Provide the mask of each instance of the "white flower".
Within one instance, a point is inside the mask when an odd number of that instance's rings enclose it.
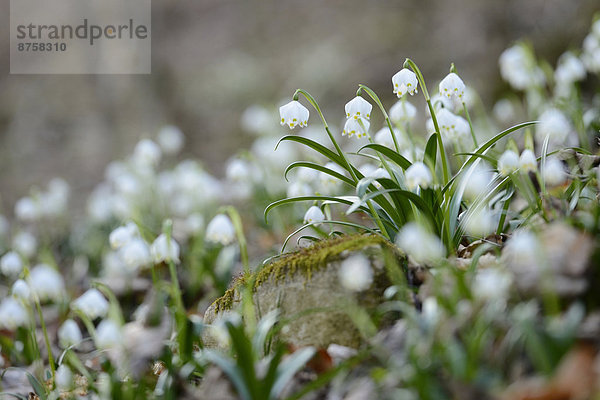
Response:
[[[515,89],[521,90],[542,85],[545,81],[544,73],[536,64],[533,54],[523,45],[519,44],[505,50],[501,55],[499,59],[500,71],[503,78]]]
[[[510,175],[512,172],[516,171],[519,167],[519,155],[515,152],[511,150],[506,150],[501,156],[498,160],[497,168],[500,174],[504,176]]]
[[[60,346],[64,349],[70,346],[78,344],[82,341],[82,334],[76,322],[72,319],[68,319],[61,325],[58,331],[58,337]]]
[[[437,301],[435,297],[427,297],[422,304],[422,316],[425,321],[430,327],[435,326],[441,317],[441,311]]]
[[[373,281],[373,273],[370,261],[367,257],[359,253],[351,256],[342,261],[339,272],[339,278],[342,285],[345,288],[352,291],[359,292],[369,288]]]
[[[529,149],[525,149],[521,154],[519,160],[519,167],[521,172],[526,173],[537,170],[537,160],[533,151]]]
[[[109,236],[109,241],[112,248],[116,250],[121,248],[135,238],[140,238],[140,233],[136,224],[131,221],[124,226],[119,227],[112,231]]]
[[[411,165],[405,172],[406,184],[409,190],[414,190],[418,187],[425,189],[429,187],[432,183],[432,177],[431,173],[429,169],[424,163],[420,162],[416,162]]]
[[[232,182],[242,183],[246,183],[250,182],[251,178],[250,173],[250,167],[249,163],[239,158],[234,158],[227,163],[226,170],[226,175],[228,180]]]
[[[178,127],[171,125],[167,125],[160,130],[158,134],[157,140],[159,145],[164,153],[169,154],[177,154],[182,148],[185,142],[185,138],[182,132]]]
[[[194,213],[190,215],[185,219],[185,224],[186,232],[191,235],[195,235],[199,233],[204,229],[205,223],[203,215],[199,213]]]
[[[445,254],[444,246],[437,236],[429,232],[420,225],[411,221],[401,229],[396,240],[397,245],[407,254],[419,263],[429,263],[437,261],[442,258]]]
[[[65,364],[61,364],[56,371],[55,381],[56,385],[60,390],[64,390],[66,391],[71,389],[73,385],[73,375],[70,369]]]
[[[105,349],[117,347],[122,344],[122,334],[120,326],[113,321],[109,319],[104,319],[98,326],[96,332],[96,336],[95,341],[97,348],[101,349]]]
[[[539,123],[536,128],[535,138],[538,144],[542,145],[546,137],[549,136],[549,148],[552,149],[565,143],[568,136],[572,129],[569,121],[565,115],[562,112],[555,108],[549,108],[540,115],[539,119]]]
[[[491,212],[486,206],[482,208],[478,208],[473,211],[469,210],[471,211],[466,214],[466,219],[464,225],[466,232],[473,236],[480,237],[486,237],[494,231],[495,227],[495,221]]]
[[[167,241],[167,237],[164,233],[159,235],[155,241],[151,244],[150,250],[152,257],[155,263],[159,263],[165,261],[172,261],[176,263],[179,263],[180,248],[177,242],[172,238]]]
[[[287,124],[290,129],[294,129],[296,126],[305,127],[307,126],[307,122],[309,118],[309,110],[297,101],[293,100],[285,105],[281,106],[279,110],[281,119],[280,123],[283,125]]]
[[[436,113],[438,123],[442,137],[454,143],[458,142],[459,136],[459,132],[457,129],[457,125],[458,117],[447,109],[443,108]]]
[[[493,179],[493,176],[489,167],[485,164],[478,163],[465,172],[460,181],[465,185],[463,196],[472,201],[476,199],[480,196],[488,192],[488,188]]]
[[[378,131],[374,136],[374,142],[392,149],[395,149],[394,139],[390,130],[389,127],[384,127]],[[394,135],[401,151],[406,150],[410,147],[410,143],[400,129],[396,128],[394,130]]]
[[[23,301],[23,302],[27,302],[30,300],[31,292],[28,284],[23,280],[22,279],[18,279],[13,285],[11,291],[13,296]]]
[[[583,49],[582,60],[588,71],[595,73],[600,73],[600,34],[595,34],[591,33],[583,40]]]
[[[457,74],[453,73],[449,73],[439,84],[439,91],[440,95],[444,96],[450,99],[457,99],[462,101],[465,91],[465,85],[461,78]]]
[[[346,136],[351,137],[355,135],[358,139],[362,138],[367,137],[367,133],[369,129],[370,125],[369,121],[363,118],[350,118],[346,120],[342,134],[342,136]]]
[[[528,268],[535,267],[538,265],[540,254],[543,254],[540,242],[539,241],[535,234],[527,230],[522,229],[514,232],[511,238],[507,242],[502,252],[502,258],[507,261],[518,270],[520,268]]]
[[[390,109],[389,116],[390,120],[396,124],[400,125],[405,122],[410,122],[416,117],[417,111],[416,107],[409,102],[405,100],[398,100]]]
[[[325,216],[324,214],[319,207],[315,206],[311,206],[306,212],[304,218],[304,223],[306,224],[310,223],[314,224],[318,226],[321,222],[325,220]]]
[[[267,133],[273,128],[271,112],[259,105],[252,105],[243,111],[240,122],[242,127],[247,131],[256,135],[259,135]]]
[[[546,185],[549,186],[557,186],[561,185],[566,182],[567,178],[567,174],[562,162],[554,157],[547,157],[544,167],[542,171],[542,176]]]
[[[93,320],[99,317],[105,317],[109,309],[109,304],[101,292],[94,288],[91,288],[78,298],[71,303],[71,308],[81,312],[91,320]]]
[[[431,102],[433,106],[435,111],[437,111],[443,108],[452,109],[454,109],[454,102],[449,98],[438,93],[435,93],[431,98]],[[429,115],[431,115],[430,114],[429,110],[427,110]]]
[[[25,326],[28,322],[28,315],[27,311],[21,302],[11,297],[7,297],[0,304],[0,327],[14,332],[18,327]]]
[[[506,99],[502,99],[497,101],[494,106],[492,111],[495,118],[499,121],[505,123],[511,122],[515,118],[516,112],[515,108],[513,104],[510,100]]]
[[[30,232],[23,231],[16,234],[13,239],[12,244],[13,249],[24,257],[29,258],[33,257],[37,249],[37,239]]]
[[[18,275],[22,271],[23,267],[23,263],[20,256],[14,251],[10,251],[5,254],[0,260],[0,268],[3,274],[9,276],[13,277]]]
[[[348,102],[345,106],[345,110],[347,118],[359,118],[370,119],[370,114],[372,109],[372,105],[361,96],[357,96]]]
[[[152,263],[152,259],[148,245],[142,238],[134,238],[120,248],[120,256],[126,267],[131,271],[135,271]]]
[[[341,182],[338,178],[332,176],[324,172],[319,172],[319,181],[320,185],[324,192],[328,192],[336,189],[340,186]],[[332,170],[341,174],[345,176],[345,171],[342,167],[337,164],[332,162],[325,163],[325,168]]]
[[[41,206],[43,214],[48,217],[54,217],[62,215],[65,213],[68,207],[68,202],[71,189],[68,183],[62,178],[53,178],[48,184],[48,191],[42,194],[39,202]]]
[[[296,177],[299,182],[310,184],[314,183],[317,180],[318,176],[318,171],[315,170],[311,168],[301,167],[296,170],[298,171],[297,172]]]
[[[160,146],[153,141],[149,139],[143,139],[138,142],[134,150],[133,155],[133,160],[135,164],[142,166],[156,166],[160,161],[162,154]]]
[[[501,299],[506,297],[512,284],[512,279],[511,275],[496,268],[484,268],[482,269],[478,269],[475,278],[474,284],[471,286],[475,297],[483,299]]]
[[[233,224],[228,216],[223,214],[219,214],[212,219],[209,223],[206,230],[206,239],[211,242],[220,243],[223,245],[227,245],[232,243],[235,239],[236,235],[235,230]]]
[[[41,209],[39,204],[35,200],[30,197],[23,197],[16,202],[15,207],[15,215],[19,220],[29,222],[34,221],[40,218],[41,214]]]
[[[62,276],[53,268],[46,264],[37,264],[30,272],[28,283],[33,294],[37,296],[41,301],[48,300],[54,300],[56,301],[60,299],[64,296],[64,282]]]
[[[417,89],[418,83],[417,79],[416,74],[407,68],[404,68],[392,76],[393,93],[397,94],[398,97],[402,97],[407,92],[413,95],[418,91]]]
[[[558,84],[571,84],[574,82],[579,81],[584,79],[586,75],[586,71],[582,61],[571,52],[566,52],[559,58],[558,65],[555,71],[555,79]]]
[[[295,181],[290,184],[287,189],[286,193],[288,197],[294,197],[309,196],[313,194],[313,190],[310,185],[307,184],[300,181]]]

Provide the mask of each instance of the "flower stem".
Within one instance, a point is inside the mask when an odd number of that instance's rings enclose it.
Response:
[[[475,148],[477,148],[479,147],[477,142],[475,134],[470,116],[468,109],[464,101],[462,103],[466,118],[469,124],[471,134]]]
[[[36,297],[35,302],[38,313],[39,318],[41,327],[43,332],[45,343],[47,348],[48,356],[48,361],[50,366],[52,377],[53,382],[55,381],[56,369],[53,356],[50,342],[40,303],[39,298]]]

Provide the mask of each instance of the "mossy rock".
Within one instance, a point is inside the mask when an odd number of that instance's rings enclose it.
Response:
[[[350,303],[356,303],[365,308],[372,308],[381,303],[383,292],[390,284],[384,261],[386,256],[391,257],[400,265],[405,258],[393,244],[377,235],[349,235],[321,241],[309,247],[281,256],[278,260],[267,265],[253,275],[240,278],[224,296],[216,300],[207,310],[204,317],[205,323],[214,324],[229,311],[239,309],[241,301],[241,289],[250,284],[253,288],[253,300],[258,318],[279,307],[281,320],[289,321],[280,333],[280,339],[296,346],[306,346],[310,345],[325,348],[332,343],[357,348],[361,342],[360,333],[344,308]],[[373,284],[367,289],[356,294],[344,288],[339,282],[339,270],[343,260],[357,253],[361,253],[370,259],[373,275]],[[203,338],[207,347],[219,347],[217,342],[208,329]]]

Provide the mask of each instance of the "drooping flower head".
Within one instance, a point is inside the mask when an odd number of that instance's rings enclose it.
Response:
[[[345,106],[346,118],[359,118],[370,119],[371,109],[372,111],[372,105],[361,96],[357,96],[349,101]]]
[[[413,96],[418,90],[418,83],[417,79],[416,74],[407,68],[404,68],[392,76],[393,93],[397,94],[400,99],[404,94],[408,93]]]
[[[280,107],[279,112],[280,110],[281,125],[288,125],[290,129],[294,129],[296,126],[305,127],[307,126],[307,122],[309,118],[309,110],[301,104],[296,100],[292,100],[292,101]]]
[[[447,75],[439,84],[439,91],[440,95],[444,96],[450,99],[457,99],[462,102],[464,96],[465,90],[465,85],[461,78],[457,74],[452,72]]]
[[[416,107],[407,101],[400,100],[395,103],[390,109],[389,116],[392,122],[396,124],[400,125],[405,122],[410,122],[416,117],[417,111]]]
[[[501,156],[498,160],[497,168],[501,175],[506,176],[517,170],[519,167],[519,155],[512,150],[506,150]]]
[[[566,182],[567,178],[567,173],[562,162],[555,157],[547,157],[544,167],[542,171],[542,176],[547,186],[559,186]]]
[[[150,252],[154,262],[159,263],[165,261],[172,261],[176,263],[179,263],[180,248],[177,242],[172,238],[168,239],[166,234],[162,233],[157,238],[150,247]]]
[[[350,138],[355,135],[358,139],[367,137],[367,133],[369,129],[370,125],[369,120],[362,118],[348,118],[345,124],[342,132],[342,136],[347,136]]]
[[[445,256],[445,250],[444,246],[438,237],[434,234],[429,232],[422,226],[414,222],[410,222],[401,229],[396,240],[397,245],[418,263],[424,263],[435,262]]]
[[[93,320],[99,317],[105,317],[109,309],[109,304],[105,297],[97,289],[93,288],[87,291],[77,299],[72,302],[71,307],[73,309],[81,312],[91,320]]]
[[[342,261],[339,272],[339,276],[340,282],[344,288],[352,291],[359,292],[369,288],[369,287],[373,281],[373,273],[370,260],[364,255],[359,253],[349,257]]]
[[[319,207],[315,206],[311,206],[307,211],[305,214],[304,218],[304,222],[305,224],[312,223],[316,225],[325,220],[325,216],[324,214]]]
[[[420,162],[416,162],[411,165],[406,171],[405,176],[406,180],[406,184],[409,190],[414,190],[418,187],[425,189],[431,185],[432,181],[432,177],[431,173],[429,169],[424,163]]]
[[[231,243],[235,240],[235,229],[232,222],[228,216],[223,214],[219,214],[212,219],[209,223],[206,230],[206,239],[211,242],[221,243],[223,245],[227,245]]]
[[[537,160],[533,151],[529,149],[525,149],[521,154],[519,160],[519,167],[521,172],[526,173],[537,170]]]

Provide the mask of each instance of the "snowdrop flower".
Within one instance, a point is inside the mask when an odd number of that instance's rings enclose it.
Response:
[[[493,178],[491,170],[485,163],[478,163],[465,172],[462,178],[461,177],[462,182],[465,186],[463,194],[464,197],[472,201],[476,199],[480,196],[488,192],[488,187]]]
[[[533,54],[522,45],[518,44],[505,50],[501,55],[499,59],[500,71],[503,78],[515,89],[522,90],[542,85],[545,81],[543,72],[536,64]]]
[[[486,206],[482,208],[478,208],[473,211],[466,213],[466,219],[464,225],[466,232],[473,236],[480,237],[486,237],[494,231],[495,226],[495,222],[492,214]]]
[[[270,112],[262,106],[257,105],[253,105],[245,109],[242,114],[240,123],[242,127],[247,131],[256,135],[264,134],[269,131],[272,127],[272,116]]]
[[[98,326],[96,332],[96,336],[95,340],[96,346],[100,349],[105,349],[117,347],[122,344],[122,334],[120,326],[113,321],[109,319],[104,319]]]
[[[435,297],[428,297],[423,301],[422,308],[422,317],[429,327],[435,326],[440,319],[441,315],[441,311],[437,301]]]
[[[11,291],[12,295],[17,298],[24,302],[28,302],[30,300],[31,292],[29,286],[24,280],[20,279],[13,284]]]
[[[61,364],[56,371],[55,381],[56,385],[60,390],[67,391],[71,389],[73,385],[73,375],[70,369],[65,364]]]
[[[393,140],[392,134],[389,127],[384,127],[378,131],[374,136],[374,142],[381,145],[385,146],[389,148],[395,149],[394,138]],[[406,150],[410,147],[410,143],[400,129],[394,127],[394,135],[401,151]]]
[[[474,296],[481,299],[501,299],[506,298],[512,284],[512,279],[511,275],[496,268],[484,268],[482,269],[478,269],[475,277],[475,281],[472,287]]]
[[[18,275],[22,271],[23,267],[23,263],[19,255],[15,251],[10,251],[5,254],[0,260],[0,268],[3,274],[9,276],[13,277]]]
[[[18,301],[11,297],[3,299],[0,305],[0,327],[14,332],[18,327],[25,326],[28,322],[28,313],[24,306]]]
[[[313,224],[317,226],[326,219],[324,214],[319,207],[315,206],[311,206],[306,212],[304,218],[304,224],[309,224],[309,223]]]
[[[349,257],[342,261],[339,272],[339,279],[343,287],[351,291],[358,292],[368,289],[373,281],[373,273],[370,260],[362,254],[358,253]]]
[[[66,212],[70,193],[70,187],[68,183],[61,178],[53,178],[48,184],[48,191],[42,194],[40,201],[43,214],[48,217],[54,217],[62,215]]]
[[[499,121],[505,123],[512,122],[515,118],[516,112],[515,108],[513,104],[510,100],[506,99],[502,99],[497,101],[494,106],[492,111],[495,118]]]
[[[61,325],[58,331],[58,337],[60,346],[64,349],[70,346],[78,344],[82,341],[82,334],[77,323],[73,319],[68,319]]]
[[[35,253],[37,249],[37,239],[30,232],[23,231],[16,234],[13,239],[12,246],[14,250],[23,256],[27,258],[31,258]]]
[[[301,104],[296,100],[292,100],[292,101],[280,107],[279,112],[280,110],[281,125],[288,125],[290,129],[294,129],[296,126],[305,127],[307,126],[307,122],[309,118],[309,110]]]
[[[455,73],[450,73],[439,83],[439,91],[440,95],[444,96],[450,99],[458,99],[462,102],[465,91],[465,85],[461,78]]]
[[[166,235],[163,233],[157,237],[157,238],[152,244],[150,248],[150,252],[155,263],[165,262],[172,261],[176,263],[180,262],[179,260],[180,248],[177,242],[173,239],[168,240]]]
[[[297,169],[296,177],[299,182],[307,183],[310,184],[314,182],[315,182],[318,177],[318,171],[315,170],[311,168],[309,168],[301,167]]]
[[[397,94],[398,98],[402,97],[405,93],[409,93],[410,95],[414,95],[414,93],[418,92],[417,88],[418,84],[416,74],[407,68],[404,68],[392,76],[393,93]]]
[[[247,162],[243,160],[238,158],[234,158],[227,164],[226,171],[226,175],[228,180],[234,182],[240,182],[245,183],[249,182],[251,178],[250,173],[250,166]]]
[[[160,161],[162,154],[161,148],[153,141],[149,139],[143,139],[138,142],[134,150],[133,155],[133,160],[135,164],[142,166],[156,166]]]
[[[370,123],[367,119],[361,118],[348,118],[345,124],[342,132],[342,136],[348,136],[349,138],[355,135],[358,139],[366,137],[370,126]]]
[[[336,178],[324,172],[319,172],[319,181],[322,188],[325,192],[336,189],[340,186],[341,182]],[[325,168],[327,168],[343,175],[345,175],[345,171],[342,167],[337,164],[332,162],[325,163]]]
[[[180,152],[184,144],[185,140],[184,136],[182,132],[178,127],[171,125],[167,125],[160,130],[158,134],[157,140],[160,147],[164,153],[172,155],[176,154]]]
[[[512,172],[516,171],[519,167],[519,155],[515,152],[511,150],[506,150],[501,156],[498,160],[497,168],[500,174],[504,176],[510,175]]]
[[[585,67],[580,59],[571,52],[566,52],[559,58],[558,65],[555,71],[555,79],[558,84],[571,84],[574,82],[579,81],[584,79],[586,75]]]
[[[34,221],[40,218],[41,214],[41,209],[39,204],[35,200],[30,197],[23,197],[16,202],[15,207],[15,215],[18,219],[22,221],[29,222]]]
[[[109,236],[109,242],[112,248],[116,250],[121,248],[135,238],[139,238],[140,234],[139,230],[136,224],[131,221],[124,226],[119,227],[112,231]]]
[[[357,96],[348,102],[345,106],[345,110],[347,118],[359,118],[370,119],[370,114],[372,109],[372,105],[361,96]]]
[[[567,178],[567,174],[563,165],[561,161],[554,157],[547,157],[544,167],[542,171],[542,176],[546,185],[551,186],[559,186],[566,182]]]
[[[71,309],[82,312],[85,315],[91,320],[93,320],[99,317],[105,317],[109,309],[109,303],[101,293],[96,288],[91,288],[78,298],[71,303]]]
[[[442,258],[445,254],[444,246],[437,236],[429,232],[420,225],[411,221],[401,229],[396,240],[396,244],[407,254],[419,263],[429,263],[437,261]]]
[[[56,301],[62,298],[64,293],[64,284],[63,277],[53,268],[46,264],[37,264],[30,272],[28,283],[33,294],[37,296],[41,301],[48,300],[54,300]]]
[[[592,32],[584,39],[583,44],[583,49],[582,60],[584,64],[588,71],[595,73],[600,72],[600,34]],[[598,24],[597,22],[593,25],[595,26]]]
[[[424,163],[420,162],[416,162],[411,165],[405,172],[406,184],[409,190],[414,190],[418,187],[425,189],[429,187],[432,183],[432,177],[431,173],[429,169]]]
[[[541,245],[536,235],[528,230],[521,229],[515,231],[512,236],[507,242],[502,252],[502,258],[510,263],[515,269],[528,268],[538,265],[538,259],[540,254],[543,254],[542,251]]]
[[[206,230],[206,239],[211,242],[219,243],[223,245],[227,245],[232,243],[235,239],[236,235],[235,230],[233,224],[228,216],[223,214],[219,214],[212,219],[209,223]]]
[[[398,100],[390,109],[389,116],[391,121],[396,124],[400,125],[405,122],[410,122],[416,117],[417,111],[416,107],[409,102],[405,100]]]
[[[140,268],[150,265],[152,263],[152,259],[149,246],[142,238],[134,238],[119,249],[121,259],[127,268],[131,271],[136,271]]]
[[[533,151],[529,149],[525,149],[521,154],[519,161],[519,165],[520,171],[524,173],[533,172],[537,170],[537,160]]]
[[[286,193],[288,197],[294,197],[309,196],[313,194],[313,190],[310,185],[307,184],[300,181],[296,181],[291,183],[288,187]]]
[[[454,102],[449,98],[438,93],[436,93],[431,97],[431,101],[435,111],[438,111],[443,108],[452,109],[454,108]],[[427,109],[428,115],[430,115],[429,109],[428,111]]]
[[[185,225],[187,233],[191,235],[195,235],[199,233],[204,229],[205,223],[203,215],[199,213],[194,213],[190,215],[185,219]]]
[[[456,126],[457,116],[445,108],[438,111],[436,117],[437,115],[438,124],[440,129],[440,133],[444,137],[453,141],[456,139],[457,135],[456,130]]]
[[[565,115],[562,112],[555,108],[549,108],[540,115],[539,119],[539,123],[536,128],[535,138],[540,146],[548,135],[549,138],[549,148],[554,148],[563,145],[572,129],[569,121]]]

